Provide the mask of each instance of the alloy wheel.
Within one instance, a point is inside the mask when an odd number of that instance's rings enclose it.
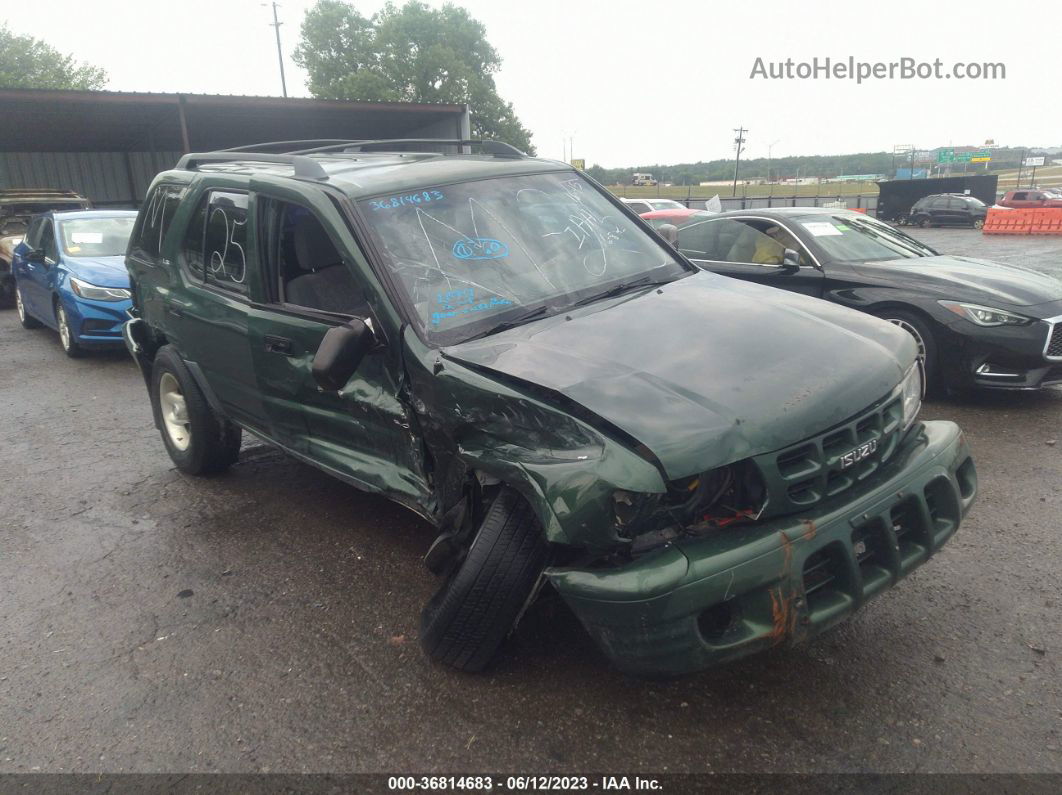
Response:
[[[162,417],[168,438],[176,449],[183,452],[188,449],[191,441],[191,431],[186,402],[176,377],[168,372],[164,372],[159,381],[159,403]]]
[[[15,291],[17,315],[21,323],[25,323],[26,317],[26,313],[21,294],[20,288],[16,287]]]
[[[903,319],[891,318],[884,318],[889,322],[901,328],[909,333],[915,340],[917,347],[917,357],[922,366],[925,367],[926,359],[926,345],[920,333],[909,323]]]
[[[72,337],[68,322],[67,316],[65,310],[61,304],[57,304],[56,315],[58,323],[58,329],[62,346],[65,351],[70,352],[72,344]]]

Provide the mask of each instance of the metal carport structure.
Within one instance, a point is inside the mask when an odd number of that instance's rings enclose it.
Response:
[[[156,172],[171,168],[183,153],[227,148],[265,141],[307,139],[468,138],[470,134],[468,105],[357,102],[338,100],[218,95],[0,89],[0,188],[47,188],[75,190],[99,205],[136,206]]]

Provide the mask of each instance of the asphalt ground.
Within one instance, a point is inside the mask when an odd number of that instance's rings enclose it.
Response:
[[[433,536],[425,522],[383,499],[368,496],[267,448],[249,445],[230,474],[206,480],[175,472],[152,425],[146,392],[132,362],[121,353],[68,361],[51,330],[24,331],[7,309],[0,320],[0,772],[283,772],[806,772],[1062,772],[1062,595],[1058,584],[1062,561],[1062,392],[974,396],[926,405],[924,417],[956,419],[966,431],[980,474],[980,500],[962,529],[936,557],[837,629],[804,646],[783,648],[697,675],[663,683],[631,679],[611,669],[565,606],[548,595],[531,609],[496,666],[484,675],[465,675],[427,663],[417,645],[418,613],[436,585],[420,561]],[[966,229],[915,232],[944,252],[988,256],[1062,275],[1062,239],[991,239]]]

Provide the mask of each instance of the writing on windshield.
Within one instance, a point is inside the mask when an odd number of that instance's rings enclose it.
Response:
[[[679,272],[684,268],[647,234],[644,228],[621,211],[589,183],[570,172],[491,178],[408,193],[421,201],[390,197],[360,202],[388,265],[413,309],[416,322],[430,335],[455,340],[474,335],[482,328],[541,306],[567,306],[593,292],[667,266]]]

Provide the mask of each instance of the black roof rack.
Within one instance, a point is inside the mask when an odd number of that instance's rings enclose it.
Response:
[[[360,140],[320,139],[288,141],[266,142],[211,152],[186,154],[177,162],[176,169],[194,171],[204,163],[228,163],[247,162],[270,163],[291,165],[294,169],[295,176],[313,179],[327,179],[328,175],[320,163],[307,155],[328,153],[339,154],[360,152],[366,147],[374,147],[371,151],[382,152],[409,151],[385,148],[397,145],[422,145],[479,146],[485,154],[509,158],[526,158],[526,154],[509,144],[491,140],[461,139],[426,139],[382,139]]]

